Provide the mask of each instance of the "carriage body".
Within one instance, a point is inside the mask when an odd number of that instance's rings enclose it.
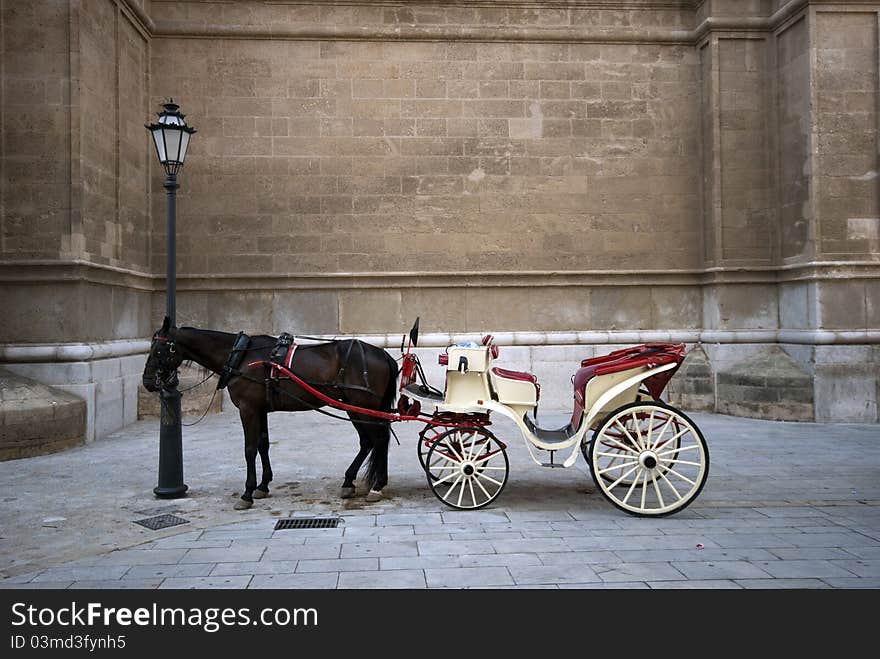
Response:
[[[443,421],[442,428],[428,423],[419,436],[419,456],[435,495],[454,508],[479,508],[493,501],[504,487],[508,466],[505,445],[487,429],[491,412],[509,418],[519,429],[533,462],[546,467],[572,467],[583,454],[601,491],[616,506],[632,514],[656,516],[673,513],[689,504],[703,487],[708,470],[708,451],[699,429],[683,413],[660,400],[663,389],[684,360],[684,344],[657,343],[634,346],[582,361],[573,377],[573,410],[569,423],[564,428],[546,429],[538,426],[534,416],[540,400],[540,387],[534,374],[494,367],[499,350],[487,336],[481,346],[472,343],[451,345],[439,358],[446,374],[445,389],[428,394],[415,381],[402,388],[402,393],[418,401],[421,411]],[[496,469],[505,475],[501,481],[482,470]],[[563,459],[554,458],[560,450]]]

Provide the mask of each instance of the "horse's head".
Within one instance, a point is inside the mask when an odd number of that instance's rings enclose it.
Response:
[[[178,375],[177,371],[183,360],[183,355],[176,345],[174,339],[175,328],[170,327],[170,319],[166,317],[161,328],[154,333],[150,350],[142,377],[143,384],[147,391],[154,392],[164,389],[176,387],[178,383]]]

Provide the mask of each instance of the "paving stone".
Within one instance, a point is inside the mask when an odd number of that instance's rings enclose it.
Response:
[[[836,559],[845,560],[854,558],[853,554],[836,547],[798,547],[796,548],[772,548],[768,550],[773,556],[755,560],[825,560]]]
[[[215,589],[240,589],[247,588],[252,577],[249,575],[244,576],[189,577],[171,578],[166,579],[160,584],[159,589],[202,589],[206,588]]]
[[[704,561],[702,562],[673,562],[672,566],[682,573],[690,580],[735,579],[766,578],[768,573],[758,568],[752,563],[744,561]]]
[[[702,580],[691,579],[684,581],[649,581],[648,586],[652,589],[743,589],[740,585],[734,581],[723,579],[712,579]]]
[[[558,589],[595,589],[599,590],[612,589],[649,589],[648,583],[643,582],[601,582],[593,582],[574,584],[558,584]]]
[[[557,521],[571,521],[574,519],[570,513],[566,511],[540,511],[542,510],[527,511],[507,510],[507,516],[512,523],[542,521],[550,522]]]
[[[476,510],[474,511],[445,511],[441,513],[442,522],[445,524],[450,523],[456,523],[464,526],[479,525],[491,525],[499,523],[509,523],[511,520],[505,512],[501,511]]]
[[[187,550],[184,556],[180,559],[180,563],[210,563],[259,561],[266,550],[264,546],[256,546],[258,547],[225,548],[195,549]]]
[[[42,572],[41,570],[40,570],[23,573],[3,579],[0,579],[0,583],[17,584],[25,583],[29,582]]]
[[[432,555],[428,556],[411,556],[383,557],[379,559],[380,570],[413,569],[438,568],[459,567],[463,567],[461,557],[456,556],[438,555]],[[493,554],[485,556],[499,556]]]
[[[871,578],[876,577],[880,578],[880,560],[857,560],[831,560],[832,565],[842,568],[860,577],[866,577]]]
[[[712,540],[700,535],[653,535],[651,536],[628,536],[616,537],[612,536],[586,537],[568,537],[564,540],[570,548],[576,550],[631,550],[654,549],[658,550],[695,548],[699,543],[708,548],[717,548],[718,544]]]
[[[824,589],[830,586],[823,581],[818,579],[740,579],[735,582],[745,589]]]
[[[286,574],[270,574],[254,575],[247,589],[336,589],[338,580],[338,573],[308,573]]]
[[[358,572],[348,572],[340,573],[339,578],[338,589],[417,589],[426,587],[425,573],[421,570],[400,569],[398,570],[389,570]]]
[[[503,567],[462,567],[458,568],[429,568],[424,570],[428,588],[463,588],[477,586],[515,585],[513,579],[507,568]]]
[[[556,584],[522,584],[518,585],[487,586],[476,586],[467,588],[470,590],[555,590],[560,587]]]
[[[398,543],[402,540],[409,542],[414,542],[418,543],[423,542],[449,542],[451,539],[450,534],[435,533],[437,534],[428,534],[408,536],[378,536],[377,538],[378,542],[386,543],[391,542]]]
[[[356,526],[375,526],[377,517],[376,515],[342,515],[340,525],[347,529]]]
[[[387,526],[404,525],[409,526],[431,524],[442,524],[443,520],[440,513],[422,513],[416,514],[401,513],[397,514],[384,514],[376,516],[376,526]]]
[[[854,576],[853,572],[825,560],[780,560],[778,561],[758,561],[754,564],[773,577],[786,578],[842,578]]]
[[[85,566],[79,567],[57,567],[49,568],[42,572],[33,579],[32,583],[53,581],[57,582],[70,581],[99,581],[119,579],[133,567],[129,565],[89,567]]]
[[[747,547],[743,548],[707,548],[699,549],[695,548],[679,549],[647,550],[615,550],[614,553],[621,562],[649,562],[661,560],[671,562],[757,560],[774,560],[776,556],[768,550],[760,548]]]
[[[356,526],[345,529],[344,538],[355,538],[381,536],[387,537],[390,536],[410,536],[414,535],[413,526]],[[442,529],[442,526],[438,525],[430,528]]]
[[[439,541],[417,542],[419,555],[429,555],[440,554],[447,555],[495,553],[493,543],[488,541]]]
[[[463,555],[458,557],[460,566],[464,567],[481,566],[487,567],[496,566],[504,566],[508,567],[513,566],[541,565],[541,562],[537,555],[524,553],[516,554],[496,554],[483,554]]]
[[[792,547],[796,546],[789,541],[767,533],[759,533],[757,534],[710,534],[711,538],[718,546],[726,548],[746,548],[750,547],[761,548],[771,548]]]
[[[519,566],[512,566],[508,568],[516,584],[547,584],[570,583],[585,583],[595,581],[601,581],[592,569],[586,565],[571,564],[565,565]]]
[[[375,570],[379,570],[379,558],[342,558],[340,559],[326,559],[304,560],[299,561],[297,567],[297,572],[301,573],[312,572],[346,572]]]
[[[51,581],[41,582],[19,583],[11,583],[3,581],[0,581],[0,589],[15,590],[49,589],[65,589],[72,585],[73,581]]]
[[[880,578],[866,578],[852,577],[850,578],[824,578],[823,581],[833,588],[861,588],[876,589],[880,588]]]
[[[131,589],[150,590],[157,589],[163,581],[161,577],[151,579],[134,579],[95,581],[76,581],[69,586],[70,589],[90,589],[103,590],[101,589],[114,590]]]
[[[210,576],[255,575],[278,574],[295,573],[298,561],[294,560],[271,560],[269,561],[219,563],[211,568]]]
[[[687,578],[669,563],[655,562],[653,563],[617,563],[601,564],[590,566],[603,581],[611,582],[620,581],[645,581],[682,580]]]
[[[761,507],[755,508],[756,511],[768,517],[826,517],[825,513],[813,507],[802,507],[792,506],[790,507]]]
[[[334,544],[328,545],[321,544],[311,545],[305,545],[287,546],[289,547],[271,545],[267,547],[261,559],[263,561],[290,561],[304,559],[322,559],[339,558],[343,545],[338,545]]]
[[[538,557],[543,565],[571,565],[584,564],[611,563],[620,561],[620,558],[612,552],[606,551],[574,551],[570,552],[539,553]]]
[[[304,544],[309,545],[315,545],[327,547],[340,547],[344,544],[373,543],[377,543],[381,540],[379,536],[345,536],[343,537],[335,537],[330,539],[312,538],[307,538]],[[400,536],[392,536],[396,541],[400,541]]]
[[[868,560],[880,560],[880,546],[876,546],[864,547],[855,546],[845,548],[846,553],[850,554],[855,557]]]
[[[496,532],[486,531],[479,533],[454,533],[450,534],[451,540],[456,541],[485,540],[503,540],[522,539],[523,535],[518,532]]]
[[[571,547],[561,538],[547,538],[543,539],[501,540],[490,541],[497,553],[532,553],[566,551],[570,551]]]
[[[341,558],[380,557],[407,556],[414,556],[419,554],[416,542],[402,543],[349,544],[342,545]]]
[[[143,550],[135,549],[115,551],[101,557],[95,561],[93,565],[172,565],[178,563],[188,550],[183,548],[174,549],[153,549]]]
[[[796,547],[837,547],[844,548],[858,546],[878,546],[877,541],[857,533],[799,533],[797,534],[776,534],[783,542],[787,542]]]
[[[211,563],[193,563],[195,564],[175,565],[138,565],[134,566],[123,575],[122,580],[139,580],[156,578],[161,579],[176,577],[196,577],[207,576],[212,573],[215,565]]]

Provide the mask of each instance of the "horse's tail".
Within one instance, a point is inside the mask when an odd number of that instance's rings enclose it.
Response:
[[[373,447],[369,454],[366,477],[367,482],[371,489],[381,489],[387,481],[387,471],[388,449],[390,441],[390,423],[380,426],[374,426],[376,431],[373,435]],[[386,351],[382,350],[389,369],[387,384],[380,405],[381,411],[393,412],[396,400],[398,369],[396,361]]]

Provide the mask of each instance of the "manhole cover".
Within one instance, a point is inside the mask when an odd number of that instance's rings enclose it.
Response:
[[[332,518],[290,518],[277,520],[274,530],[311,529],[337,528],[340,520],[338,517]]]
[[[148,516],[153,516],[176,513],[182,511],[177,505],[166,505],[154,507],[134,511],[138,514]]]
[[[152,530],[157,530],[183,524],[189,523],[189,521],[183,518],[170,514],[165,514],[147,518],[140,520],[134,520],[134,523],[141,525]]]

